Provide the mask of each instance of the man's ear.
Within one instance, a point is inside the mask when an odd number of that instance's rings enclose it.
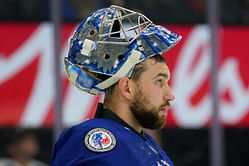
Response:
[[[135,91],[135,85],[133,81],[126,77],[124,77],[120,79],[118,83],[118,86],[120,93],[125,99],[130,100],[132,99]]]

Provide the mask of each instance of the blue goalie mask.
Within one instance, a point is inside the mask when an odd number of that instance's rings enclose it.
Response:
[[[120,78],[130,76],[136,64],[147,59],[152,56],[166,52],[176,44],[182,37],[170,31],[162,26],[153,24],[147,17],[140,13],[117,6],[112,5],[110,7],[97,10],[91,14],[78,26],[71,39],[68,57],[64,58],[66,72],[69,79],[76,87],[83,91],[96,95],[100,92],[104,92],[106,88],[107,88],[119,81]]]

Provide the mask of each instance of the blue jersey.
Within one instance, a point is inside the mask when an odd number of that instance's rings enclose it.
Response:
[[[95,118],[73,127],[63,132],[55,144],[51,166],[56,166],[124,166],[174,166],[171,161],[159,146],[153,139],[153,138],[146,133],[138,133],[127,125],[127,124],[120,119],[110,118],[110,116],[106,116],[105,118]],[[111,111],[107,112],[113,116]]]

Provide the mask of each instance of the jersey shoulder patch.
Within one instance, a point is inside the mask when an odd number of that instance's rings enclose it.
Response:
[[[114,135],[108,130],[104,128],[95,128],[91,130],[86,134],[86,135],[84,139],[85,146],[91,151],[96,152],[106,152],[111,150],[115,148],[116,144],[116,139]]]

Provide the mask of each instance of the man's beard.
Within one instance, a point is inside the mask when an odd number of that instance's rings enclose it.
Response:
[[[167,102],[157,107],[152,105],[152,104],[146,96],[144,95],[139,87],[137,87],[135,96],[134,97],[134,101],[131,103],[130,108],[131,112],[132,112],[136,119],[140,124],[143,128],[154,129],[159,129],[164,127],[165,123],[165,116],[161,114],[161,117],[159,113],[165,106],[169,106],[169,102]]]

